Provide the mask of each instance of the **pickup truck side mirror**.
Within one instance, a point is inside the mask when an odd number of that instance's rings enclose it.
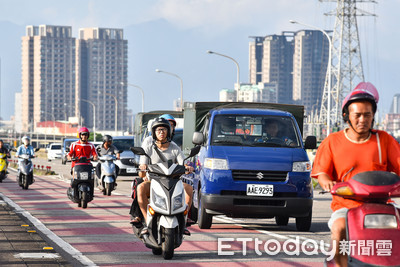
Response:
[[[305,142],[305,149],[315,149],[317,144],[316,136],[307,136]]]
[[[203,133],[199,132],[194,132],[193,134],[192,143],[196,145],[200,145],[203,144],[204,141],[204,137]]]

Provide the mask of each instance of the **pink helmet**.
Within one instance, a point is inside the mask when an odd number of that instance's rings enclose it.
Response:
[[[343,101],[342,106],[342,113],[346,113],[348,116],[348,106],[352,103],[357,101],[358,100],[364,100],[369,101],[372,105],[374,114],[376,112],[377,108],[377,104],[379,100],[379,94],[377,90],[373,84],[368,82],[361,82],[347,95]]]
[[[82,133],[86,133],[90,134],[90,130],[89,132],[88,128],[84,127],[80,127],[82,128],[79,128],[78,132],[78,136],[79,138]]]

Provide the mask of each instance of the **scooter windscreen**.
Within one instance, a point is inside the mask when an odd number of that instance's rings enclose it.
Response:
[[[164,162],[166,163],[160,163],[148,165],[149,173],[172,178],[178,177],[185,173],[186,169],[185,166],[176,164],[168,164],[168,162]]]

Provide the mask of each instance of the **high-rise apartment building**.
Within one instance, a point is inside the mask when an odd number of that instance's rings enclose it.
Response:
[[[292,68],[293,56],[293,32],[283,32],[282,35],[271,35],[263,37],[250,37],[255,39],[249,45],[249,61],[250,83],[254,84],[263,83],[276,83],[277,87],[276,91],[277,97],[277,102],[288,104],[292,103]]]
[[[400,114],[400,94],[395,94],[393,98],[392,105],[391,103],[390,113],[396,114]]]
[[[320,110],[320,106],[321,106],[328,61],[329,47],[329,42],[322,32],[313,30],[301,30],[296,33],[294,39],[293,72],[293,99],[296,104],[300,104],[305,106],[305,113],[310,114],[312,110]]]
[[[116,125],[119,131],[126,130],[128,126],[127,107],[127,85],[127,70],[128,66],[127,45],[127,40],[123,39],[123,29],[97,28],[85,28],[79,30],[79,40],[77,40],[77,86],[79,95],[78,100],[82,99],[90,101],[96,106],[96,113],[93,117],[93,106],[89,103],[81,100],[79,104],[81,115],[84,119],[84,124],[90,127],[94,126],[93,121],[96,117],[96,129],[103,130],[114,130]]]
[[[280,35],[270,35],[263,37],[252,37],[254,41],[250,42],[249,51],[249,65],[250,83],[254,84],[263,83],[271,83],[275,82],[277,86],[276,95],[278,103],[290,104],[292,103],[304,105],[306,114],[310,114],[312,109],[319,110],[321,105],[328,59],[329,47],[328,41],[320,31],[305,30],[296,32],[284,32]]]
[[[26,131],[33,130],[38,122],[62,120],[66,120],[70,117],[77,117],[82,118],[81,123],[88,127],[94,127],[93,107],[90,103],[95,105],[96,130],[115,130],[117,125],[119,131],[125,131],[129,125],[127,115],[127,88],[120,83],[127,83],[127,41],[123,39],[123,29],[94,28],[80,29],[78,39],[72,37],[72,28],[68,26],[57,26],[45,25],[35,26],[31,25],[26,27],[26,35],[22,37],[22,74],[21,113],[22,129]]]
[[[22,87],[21,102],[22,110],[21,114],[22,118],[22,129],[26,131],[34,129],[37,122],[49,120],[63,120],[69,116],[75,116],[75,38],[72,37],[71,31],[71,27],[65,26],[59,26],[45,25],[35,26],[31,25],[26,27],[26,35],[22,37]]]

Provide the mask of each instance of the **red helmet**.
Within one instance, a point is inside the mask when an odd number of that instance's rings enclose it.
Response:
[[[78,132],[78,136],[79,138],[82,133],[86,133],[90,134],[90,130],[89,132],[88,128],[84,127],[80,127],[82,128],[79,128]]]
[[[348,116],[348,106],[352,103],[358,101],[364,100],[369,101],[372,105],[374,114],[376,112],[377,108],[377,104],[379,100],[379,94],[377,90],[373,84],[368,82],[361,82],[347,95],[343,101],[342,106],[342,113],[346,113]],[[347,121],[346,118],[345,121]]]

